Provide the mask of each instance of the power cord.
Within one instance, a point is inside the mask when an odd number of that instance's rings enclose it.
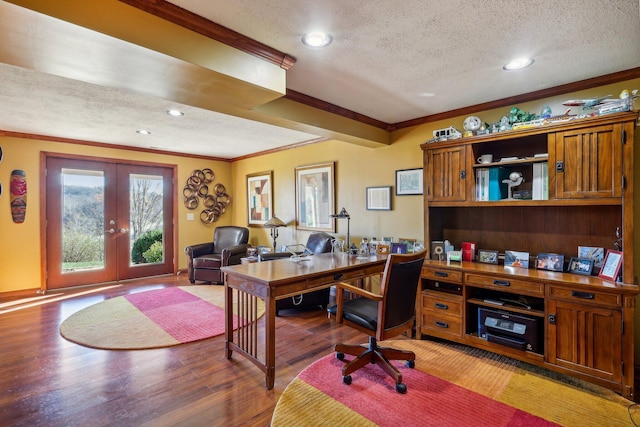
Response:
[[[640,406],[637,402],[632,404],[628,406],[628,411],[630,418],[630,419],[634,426],[638,427],[639,426],[640,426],[636,421],[640,416],[640,415],[637,414],[640,412]]]

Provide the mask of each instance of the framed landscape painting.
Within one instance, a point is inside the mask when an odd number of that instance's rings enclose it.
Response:
[[[297,228],[303,230],[335,232],[334,220],[330,215],[335,212],[334,201],[335,196],[334,177],[334,162],[298,167],[295,168],[296,200],[296,210]]]

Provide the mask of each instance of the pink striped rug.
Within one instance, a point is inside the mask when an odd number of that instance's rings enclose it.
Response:
[[[105,349],[145,349],[171,346],[200,340],[224,334],[224,287],[210,285],[170,287],[112,298],[78,311],[61,323],[60,334],[68,340],[89,347]],[[259,315],[264,314],[264,304],[258,306]],[[234,328],[239,320],[234,313]]]
[[[630,426],[628,407],[632,403],[610,390],[526,364],[507,357],[457,344],[424,340],[397,340],[386,342],[387,346],[414,351],[416,355],[416,369],[407,368],[402,362],[393,362],[403,374],[403,381],[407,387],[407,394],[396,393],[394,381],[377,366],[369,364],[352,374],[353,381],[350,385],[342,384],[341,369],[350,356],[341,361],[332,353],[309,365],[287,386],[277,403],[272,419],[271,427],[347,425],[351,426],[445,426],[456,427],[479,426],[504,427],[527,426]]]

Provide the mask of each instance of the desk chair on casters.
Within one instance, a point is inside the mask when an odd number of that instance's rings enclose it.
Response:
[[[415,353],[408,351],[378,346],[377,340],[385,340],[412,329],[415,319],[415,311],[418,283],[420,279],[422,266],[426,255],[426,249],[416,254],[392,254],[388,257],[380,285],[380,295],[346,283],[339,283],[336,298],[337,305],[330,308],[329,312],[335,315],[338,322],[343,323],[369,335],[369,345],[355,345],[339,344],[335,345],[336,357],[343,361],[346,353],[356,357],[342,367],[343,382],[348,385],[352,382],[351,373],[370,363],[379,365],[384,371],[394,379],[396,391],[406,393],[406,386],[402,381],[402,374],[389,360],[404,360],[406,365],[411,368],[415,368]],[[356,294],[356,298],[344,300],[343,289]]]

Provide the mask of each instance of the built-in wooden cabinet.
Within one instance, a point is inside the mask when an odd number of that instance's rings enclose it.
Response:
[[[424,209],[425,243],[448,240],[459,251],[463,242],[475,242],[478,248],[499,251],[502,255],[507,250],[529,252],[530,269],[517,268],[474,262],[447,262],[430,255],[423,268],[421,296],[418,301],[417,331],[420,335],[438,337],[479,347],[584,379],[608,387],[629,398],[633,398],[634,330],[635,297],[639,292],[633,265],[633,179],[634,135],[637,113],[629,112],[545,125],[539,127],[422,145],[424,160]],[[538,253],[564,254],[565,264],[577,253],[578,245],[615,249],[616,233],[623,237],[619,243],[624,254],[621,280],[615,283],[592,276],[535,269],[535,259]],[[524,182],[516,189],[531,189],[535,164],[547,163],[547,198],[539,200],[508,200],[480,201],[476,190],[478,170],[489,167],[502,167],[522,175]],[[486,314],[504,315],[504,325],[512,326],[511,318],[522,320],[537,331],[537,337],[522,345],[485,332]],[[493,154],[493,163],[479,165],[476,160],[481,154]]]

